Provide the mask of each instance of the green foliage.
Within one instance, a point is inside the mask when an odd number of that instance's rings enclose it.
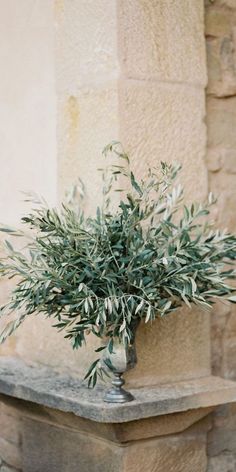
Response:
[[[15,250],[10,243],[6,242],[7,257],[0,260],[0,273],[8,278],[17,277],[17,282],[9,301],[2,309],[2,314],[13,311],[18,313],[16,320],[7,324],[0,338],[1,343],[30,315],[40,313],[56,319],[54,327],[65,332],[65,338],[71,339],[74,349],[82,346],[90,333],[102,339],[109,338],[109,352],[113,350],[113,339],[118,336],[124,344],[132,342],[134,324],[138,318],[150,322],[157,316],[164,316],[174,311],[182,304],[194,304],[209,310],[216,298],[224,298],[236,302],[235,289],[230,286],[228,280],[236,278],[236,274],[231,265],[236,256],[236,237],[224,231],[213,230],[205,217],[209,214],[209,208],[213,202],[211,194],[205,206],[199,203],[186,206],[182,204],[183,192],[181,185],[173,185],[180,166],[162,163],[158,169],[149,169],[145,179],[137,179],[130,167],[128,156],[123,152],[119,143],[114,142],[105,148],[104,155],[115,155],[117,164],[108,166],[103,175],[103,205],[97,209],[96,217],[86,217],[81,209],[77,210],[63,204],[60,211],[44,204],[36,206],[32,213],[22,219],[23,223],[32,230],[32,237],[25,249],[21,251]],[[99,358],[91,366],[86,376],[90,386],[95,386],[98,376],[103,377],[106,371]],[[110,198],[113,191],[120,191],[121,198],[118,208],[112,210]],[[24,233],[6,228],[0,230],[19,236]],[[118,182],[124,182],[126,192],[118,187]],[[102,353],[104,346],[96,350]]]

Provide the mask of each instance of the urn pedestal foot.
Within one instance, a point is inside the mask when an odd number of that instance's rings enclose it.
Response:
[[[132,401],[134,399],[133,395],[129,392],[122,388],[125,383],[125,381],[122,377],[123,373],[115,372],[117,373],[114,373],[115,378],[113,379],[112,384],[113,387],[106,392],[104,399],[105,402],[110,403],[123,403]]]

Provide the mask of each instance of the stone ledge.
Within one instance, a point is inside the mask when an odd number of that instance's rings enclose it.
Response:
[[[218,377],[211,376],[152,387],[145,387],[131,390],[135,397],[135,401],[125,404],[108,404],[103,402],[104,386],[99,386],[94,390],[88,390],[79,379],[60,374],[48,368],[34,365],[29,366],[19,359],[14,358],[0,357],[0,393],[9,396],[66,412],[71,412],[80,417],[103,423],[120,423],[153,417],[202,408],[206,408],[236,401],[236,382],[229,381]]]

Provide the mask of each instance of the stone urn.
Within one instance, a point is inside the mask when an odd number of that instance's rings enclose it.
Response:
[[[139,319],[132,321],[131,329],[132,331],[132,336],[130,344],[125,346],[118,338],[114,338],[113,351],[111,354],[106,348],[103,355],[103,360],[105,361],[109,360],[113,367],[112,372],[114,377],[112,381],[112,387],[105,393],[104,401],[110,403],[122,403],[134,400],[134,396],[123,388],[125,381],[122,377],[124,373],[131,369],[135,367],[137,360],[135,344],[135,339],[136,331],[140,321]]]

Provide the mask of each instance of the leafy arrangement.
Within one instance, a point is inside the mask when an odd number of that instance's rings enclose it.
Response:
[[[137,180],[130,168],[129,159],[118,143],[114,142],[104,149],[104,155],[111,154],[116,157],[116,163],[107,167],[103,174],[103,205],[98,208],[95,217],[85,217],[81,208],[76,210],[63,204],[60,211],[42,204],[21,220],[32,230],[32,238],[24,250],[18,251],[6,240],[7,256],[0,260],[0,273],[8,278],[17,277],[17,283],[8,302],[1,310],[2,314],[16,311],[18,317],[6,326],[0,337],[2,343],[29,315],[40,313],[56,319],[55,328],[65,331],[65,338],[72,340],[73,348],[81,347],[90,333],[102,339],[108,338],[108,350],[112,353],[114,337],[126,345],[132,342],[135,322],[140,319],[150,322],[157,316],[164,316],[185,304],[189,306],[193,303],[207,309],[211,308],[214,299],[223,298],[236,302],[235,289],[228,284],[228,279],[236,279],[236,272],[231,266],[236,257],[236,237],[224,231],[214,230],[203,217],[209,214],[209,208],[214,202],[212,195],[205,205],[198,203],[187,207],[182,204],[183,192],[181,185],[173,186],[180,166],[162,163],[158,169],[149,169],[145,179]],[[107,370],[99,358],[91,366],[86,376],[90,386],[95,386],[98,376],[103,377]],[[117,209],[112,209],[110,198],[112,191],[120,191],[122,197]],[[25,233],[7,228],[0,230],[18,236]],[[119,181],[124,181],[127,192],[116,187]],[[96,350],[101,352],[106,346],[102,346]]]

